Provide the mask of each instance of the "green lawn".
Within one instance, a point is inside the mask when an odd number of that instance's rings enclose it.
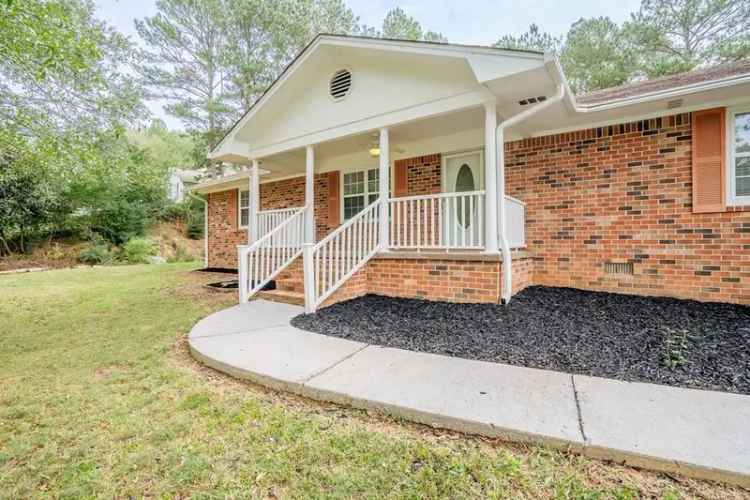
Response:
[[[623,498],[742,497],[740,489],[649,473],[539,448],[515,446],[430,429],[381,416],[318,403],[244,384],[200,366],[189,357],[184,339],[191,326],[203,316],[232,303],[232,296],[202,292],[199,275],[189,272],[191,264],[80,269],[0,276],[0,497],[100,497],[181,496],[276,498],[392,498],[483,497],[506,498]]]

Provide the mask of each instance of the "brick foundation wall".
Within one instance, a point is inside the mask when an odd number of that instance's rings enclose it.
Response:
[[[464,303],[499,303],[502,264],[496,260],[464,258],[440,258],[436,256],[420,258],[391,256],[387,257],[377,256],[325,301],[324,307],[370,293],[387,296]],[[513,261],[513,294],[532,284],[533,258],[526,252],[514,252]]]
[[[507,193],[526,202],[526,242],[535,257],[533,279],[536,284],[649,295],[659,295],[750,304],[750,212],[743,208],[722,213],[694,214],[692,209],[691,120],[689,113],[645,121],[506,143]],[[604,265],[607,261],[633,263],[634,275],[606,274]]]
[[[247,243],[247,233],[245,229],[239,230],[237,213],[238,205],[237,194],[237,189],[208,194],[208,267],[231,268],[237,268],[237,245]]]

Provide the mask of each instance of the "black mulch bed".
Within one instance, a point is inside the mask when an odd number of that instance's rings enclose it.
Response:
[[[655,298],[535,286],[526,289],[514,297],[508,307],[488,304],[456,304],[384,297],[371,295],[334,305],[311,315],[300,315],[292,320],[294,326],[314,332],[373,344],[458,357],[627,380],[750,394],[750,307],[664,298]]]

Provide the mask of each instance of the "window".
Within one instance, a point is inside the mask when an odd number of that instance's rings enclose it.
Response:
[[[729,191],[732,204],[750,204],[750,109],[742,109],[728,113],[730,123],[728,128],[729,132],[729,177],[730,187]]]
[[[249,211],[250,199],[248,190],[240,190],[239,195],[239,227],[248,227],[249,217]]]
[[[379,194],[379,169],[373,169],[344,173],[343,178],[343,202],[344,220],[348,220],[378,198]]]

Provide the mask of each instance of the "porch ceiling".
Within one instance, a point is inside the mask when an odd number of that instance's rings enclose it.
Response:
[[[484,108],[472,108],[456,112],[407,123],[389,128],[391,150],[390,155],[391,161],[428,154],[448,152],[483,147]],[[378,144],[378,130],[372,131],[322,143],[315,146],[315,172],[322,172],[351,168],[377,167],[378,158],[370,156],[369,149]],[[305,174],[305,151],[303,147],[261,159],[261,166],[270,173],[262,177],[264,181]]]

